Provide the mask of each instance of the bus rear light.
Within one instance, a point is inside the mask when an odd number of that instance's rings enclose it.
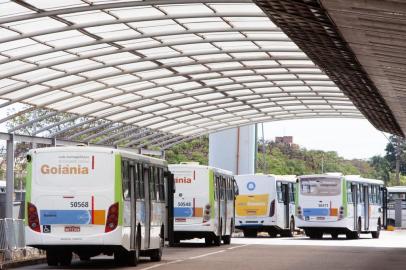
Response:
[[[211,205],[209,204],[208,203],[205,207],[203,219],[203,223],[205,223],[209,221],[210,221],[211,209]]]
[[[340,220],[344,218],[344,208],[342,205],[339,209],[339,213],[338,218]]]
[[[105,231],[107,233],[112,231],[117,228],[118,223],[119,209],[119,205],[117,201],[116,203],[112,204],[109,208],[107,216]]]
[[[269,217],[273,217],[275,213],[275,200],[273,200],[270,205]]]
[[[34,231],[39,232],[41,232],[40,229],[39,219],[37,209],[35,205],[31,203],[27,203],[28,222],[28,226]]]

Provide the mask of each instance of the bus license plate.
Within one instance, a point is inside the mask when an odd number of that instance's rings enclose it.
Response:
[[[318,217],[315,219],[320,220],[325,220],[325,217]]]
[[[67,232],[80,232],[80,226],[65,226],[64,231]]]

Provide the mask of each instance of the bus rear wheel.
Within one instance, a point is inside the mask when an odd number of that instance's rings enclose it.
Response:
[[[59,262],[61,266],[67,266],[71,265],[72,257],[72,252],[68,250],[65,250],[59,253]]]
[[[250,238],[254,238],[257,237],[257,231],[253,229],[246,229],[243,231],[244,237]]]
[[[58,252],[57,252],[54,250],[47,250],[46,253],[46,259],[48,266],[57,266],[58,264]]]
[[[321,232],[309,232],[307,235],[312,239],[322,239],[323,237],[323,233]]]
[[[372,236],[372,238],[377,239],[378,239],[380,235],[381,225],[380,221],[378,221],[377,227],[377,231],[373,231],[371,232]]]
[[[227,245],[231,244],[231,236],[229,235],[225,235],[227,236],[223,236],[223,243]]]
[[[156,262],[161,261],[162,257],[162,253],[164,245],[164,230],[162,227],[161,231],[160,238],[159,248],[152,251],[151,252],[150,257],[151,261]]]

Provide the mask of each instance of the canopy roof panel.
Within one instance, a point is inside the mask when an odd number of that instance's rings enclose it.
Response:
[[[259,122],[306,118],[339,117],[361,118],[362,114],[333,82],[277,27],[272,23],[264,12],[249,0],[205,0],[98,1],[80,0],[58,1],[26,0],[24,1],[0,1],[0,50],[0,108],[8,108],[21,103],[29,107],[0,120],[4,122],[25,112],[48,108],[48,113],[10,130],[17,133],[28,125],[32,125],[64,112],[64,117],[52,124],[46,125],[36,130],[35,134],[73,139],[79,137],[86,141],[134,146],[158,145],[165,148],[179,141],[228,128]]]

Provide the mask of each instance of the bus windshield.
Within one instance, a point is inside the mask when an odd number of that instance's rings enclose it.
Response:
[[[339,195],[341,191],[340,186],[340,179],[334,178],[330,178],[319,177],[315,178],[309,178],[301,179],[300,183],[301,193],[302,195],[321,196],[334,196]]]

